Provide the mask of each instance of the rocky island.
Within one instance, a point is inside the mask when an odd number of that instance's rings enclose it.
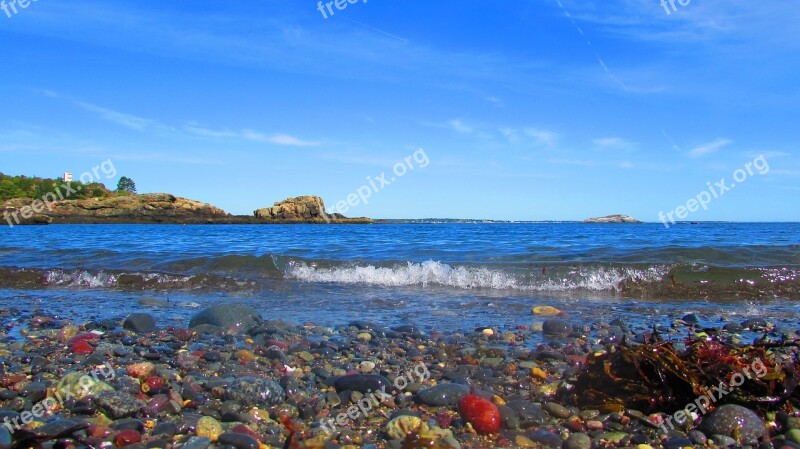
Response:
[[[598,217],[586,219],[581,223],[619,223],[638,224],[642,222],[630,216],[626,215],[618,214],[601,217]]]

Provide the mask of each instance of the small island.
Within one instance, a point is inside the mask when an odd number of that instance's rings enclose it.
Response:
[[[634,224],[638,224],[642,223],[642,222],[630,216],[626,215],[618,214],[601,217],[590,218],[582,221],[582,223],[617,223]]]

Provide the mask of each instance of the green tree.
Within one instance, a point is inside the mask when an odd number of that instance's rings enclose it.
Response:
[[[122,176],[119,180],[117,186],[117,192],[124,192],[136,194],[136,186],[134,181],[128,177]]]

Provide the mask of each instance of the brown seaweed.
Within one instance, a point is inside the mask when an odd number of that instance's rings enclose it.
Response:
[[[587,363],[572,382],[559,391],[560,398],[582,407],[595,408],[606,411],[620,411],[630,408],[645,412],[672,412],[682,409],[702,396],[710,399],[708,410],[725,403],[734,403],[762,410],[791,410],[800,398],[797,387],[799,376],[795,341],[770,342],[759,339],[751,345],[736,346],[709,338],[692,337],[685,342],[686,349],[676,351],[673,342],[654,341],[635,345],[624,342],[603,354],[588,358]]]

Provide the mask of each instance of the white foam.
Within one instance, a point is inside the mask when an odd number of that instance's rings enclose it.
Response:
[[[99,288],[113,286],[117,284],[117,278],[115,275],[102,272],[102,271],[94,274],[86,271],[72,271],[55,270],[47,272],[45,277],[47,284],[52,285],[72,287],[78,287]]]
[[[436,285],[464,289],[474,289],[548,291],[559,291],[582,290],[597,291],[618,290],[624,281],[656,281],[664,277],[666,269],[654,267],[643,270],[631,268],[601,267],[585,267],[572,269],[562,277],[554,279],[546,275],[524,280],[519,276],[499,270],[482,267],[452,266],[435,261],[428,261],[421,263],[408,263],[391,267],[377,267],[373,265],[321,268],[301,262],[290,263],[287,270],[287,277],[308,282],[325,282],[347,284],[359,284],[398,287],[403,286],[423,286]]]

